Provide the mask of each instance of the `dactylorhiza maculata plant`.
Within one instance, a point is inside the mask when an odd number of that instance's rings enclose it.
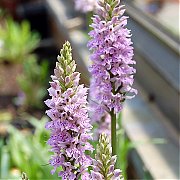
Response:
[[[54,173],[58,167],[62,167],[62,169],[59,173],[60,177],[65,180],[72,180],[82,178],[80,179],[85,179],[87,175],[87,168],[91,164],[91,160],[90,156],[86,155],[85,151],[93,151],[92,145],[87,141],[92,139],[92,135],[90,133],[92,127],[90,124],[90,119],[88,118],[87,105],[87,91],[88,89],[83,86],[85,85],[79,85],[80,76],[80,72],[75,72],[76,66],[75,62],[72,58],[70,42],[66,42],[60,52],[61,55],[57,57],[58,61],[55,68],[53,77],[51,75],[52,81],[50,83],[51,87],[48,89],[51,99],[46,100],[45,103],[50,109],[46,111],[47,115],[51,118],[51,121],[46,124],[46,128],[51,131],[51,136],[47,143],[51,146],[51,151],[55,153],[50,160],[50,164],[55,168],[51,171]]]
[[[97,7],[97,0],[74,0],[75,5],[75,9],[84,13],[90,12],[95,10]]]
[[[96,114],[102,118],[107,111],[111,116],[111,137],[112,149],[113,155],[116,154],[116,114],[122,111],[124,101],[127,99],[133,98],[137,92],[132,86],[134,79],[133,75],[136,71],[131,65],[136,63],[133,59],[133,50],[130,31],[126,28],[127,22],[128,17],[122,16],[125,11],[120,4],[120,0],[99,0],[98,3],[99,9],[98,7],[97,14],[92,18],[93,22],[91,26],[93,29],[89,34],[92,39],[88,43],[88,47],[92,52],[91,59],[93,63],[90,69],[92,76],[91,85],[90,89],[93,95],[94,88],[96,91],[93,98],[93,100],[99,103],[94,105],[95,113]]]
[[[96,148],[96,153],[95,158],[93,161],[93,169],[91,172],[91,176],[93,180],[118,180],[123,179],[120,169],[115,169],[116,155],[112,156],[112,148],[111,148],[109,140],[106,134],[102,133],[99,138],[99,142]]]

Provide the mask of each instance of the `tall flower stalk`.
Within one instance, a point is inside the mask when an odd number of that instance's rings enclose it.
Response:
[[[59,173],[59,175],[62,179],[67,180],[71,179],[72,180],[80,178],[84,180],[87,175],[87,168],[91,163],[91,158],[85,154],[85,151],[92,151],[93,149],[88,140],[92,139],[90,132],[92,128],[90,124],[90,119],[88,118],[87,107],[87,88],[84,87],[84,85],[79,85],[80,76],[80,72],[75,72],[76,66],[75,62],[72,58],[70,42],[66,42],[60,52],[61,55],[57,57],[58,61],[55,68],[54,73],[51,77],[53,82],[50,82],[51,87],[48,89],[51,99],[46,100],[45,103],[50,109],[46,111],[47,115],[51,118],[51,121],[46,124],[46,128],[51,131],[51,136],[47,143],[51,146],[51,151],[55,153],[51,158],[49,162],[54,168],[52,171],[53,174],[57,169],[59,171],[57,168],[62,167]]]
[[[99,138],[99,142],[96,148],[96,153],[95,158],[93,161],[93,169],[91,172],[91,176],[93,180],[118,180],[123,179],[120,169],[115,169],[116,155],[112,156],[112,150],[107,135],[103,133],[104,134],[101,134]]]
[[[74,0],[75,5],[75,9],[84,13],[86,13],[94,11],[97,7],[97,0]]]
[[[127,99],[133,98],[137,92],[132,86],[134,79],[133,75],[136,71],[131,65],[136,63],[133,59],[133,50],[130,31],[126,28],[127,22],[127,16],[123,16],[124,12],[123,6],[120,6],[120,0],[99,0],[98,2],[99,8],[96,15],[92,18],[93,22],[91,26],[93,29],[89,34],[92,39],[88,43],[88,47],[92,52],[91,59],[93,63],[90,69],[92,76],[91,85],[90,90],[96,89],[95,97],[93,98],[98,104],[95,113],[102,117],[107,111],[111,116],[111,135],[112,153],[113,155],[117,154],[116,149],[116,114],[122,111],[124,101]]]

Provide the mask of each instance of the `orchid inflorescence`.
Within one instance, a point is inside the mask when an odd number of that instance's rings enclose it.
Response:
[[[92,179],[99,180],[116,180],[123,179],[121,170],[119,169],[115,169],[115,165],[117,157],[115,156],[117,155],[112,156],[112,148],[111,148],[109,140],[106,134],[102,133],[99,138],[99,142],[96,149],[96,153],[95,158],[93,161],[93,169],[91,172]]]
[[[51,173],[58,171],[63,180],[75,180],[79,179],[86,180],[118,180],[123,178],[120,169],[116,168],[116,161],[117,157],[116,146],[116,121],[117,113],[121,112],[123,108],[123,104],[126,99],[131,99],[137,94],[137,90],[132,87],[134,80],[134,75],[136,71],[132,64],[136,64],[133,58],[133,50],[130,31],[126,28],[127,22],[127,17],[123,15],[125,11],[119,0],[99,0],[96,6],[97,13],[93,17],[92,29],[89,34],[91,38],[87,44],[92,54],[90,58],[92,60],[92,64],[89,70],[92,76],[90,87],[90,96],[92,100],[90,109],[87,101],[88,89],[79,84],[80,77],[80,73],[76,71],[76,63],[72,58],[70,42],[66,42],[60,52],[52,78],[51,86],[48,90],[51,98],[44,102],[50,108],[46,112],[51,119],[46,125],[46,129],[51,130],[51,136],[47,143],[51,146],[51,150],[54,154],[49,161],[54,168]],[[92,130],[91,122],[97,121],[102,129],[99,132],[99,144],[97,145],[95,158],[88,155],[94,151],[93,147],[89,142],[92,138],[91,130]],[[88,108],[93,111],[90,121],[88,114]],[[110,136],[109,129],[110,124],[111,126],[111,145],[107,136]]]
[[[75,5],[75,9],[84,13],[90,12],[95,10],[96,9],[98,4],[97,5],[97,0],[74,0]]]
[[[133,50],[130,31],[125,27],[127,23],[127,16],[122,16],[124,12],[123,6],[120,6],[120,0],[99,0],[99,7],[97,15],[94,15],[93,20],[92,26],[93,30],[89,34],[92,39],[89,41],[88,46],[92,52],[91,59],[93,63],[90,69],[92,75],[91,86],[90,90],[94,91],[96,89],[94,96],[93,95],[94,100],[98,102],[98,105],[95,105],[97,113],[103,116],[105,112],[114,111],[112,112],[117,113],[121,111],[123,107],[123,102],[127,99],[133,98],[137,91],[131,87],[134,80],[133,75],[136,71],[131,65],[136,63],[133,59]]]
[[[91,163],[91,160],[90,156],[86,155],[85,151],[92,151],[93,149],[88,140],[92,139],[90,132],[92,128],[90,121],[88,117],[87,106],[87,88],[84,87],[84,85],[79,85],[80,73],[75,72],[76,66],[75,62],[72,58],[71,49],[70,43],[66,41],[60,53],[62,55],[57,57],[58,61],[55,68],[53,77],[51,75],[52,81],[50,83],[51,87],[48,89],[50,97],[52,98],[45,101],[46,104],[50,109],[46,111],[47,115],[51,118],[51,121],[46,124],[46,128],[51,131],[51,135],[48,143],[51,147],[51,149],[54,153],[50,160],[50,164],[55,168],[52,171],[53,174],[59,166],[63,167],[59,174],[63,179],[77,179],[78,177],[82,177],[86,174],[87,168]]]

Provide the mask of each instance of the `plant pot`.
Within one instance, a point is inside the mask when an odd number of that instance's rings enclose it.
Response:
[[[19,88],[16,79],[19,74],[22,73],[22,64],[17,64],[5,63],[5,62],[0,64],[0,96],[16,96],[18,94],[19,90]]]

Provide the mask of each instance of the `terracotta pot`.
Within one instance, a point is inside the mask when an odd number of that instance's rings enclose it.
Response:
[[[7,96],[11,95],[13,96],[18,94],[19,90],[19,89],[16,79],[19,74],[22,73],[22,64],[15,64],[5,63],[1,63],[0,66],[0,95],[9,95]]]

